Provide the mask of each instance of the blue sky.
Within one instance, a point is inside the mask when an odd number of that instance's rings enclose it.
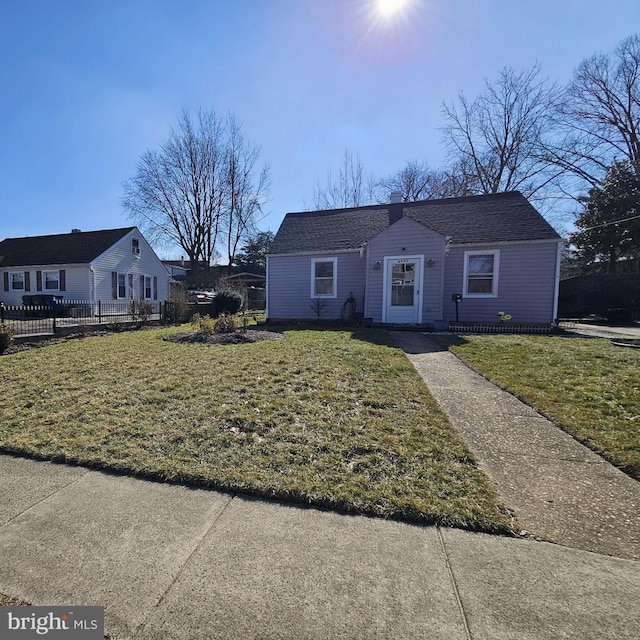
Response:
[[[366,169],[380,176],[397,172],[407,160],[426,161],[435,168],[444,160],[440,139],[441,103],[454,101],[461,90],[471,98],[506,65],[523,70],[538,61],[547,77],[565,84],[578,62],[596,52],[611,52],[622,39],[640,30],[639,0],[536,0],[413,0],[409,12],[381,21],[371,0],[0,0],[0,238],[118,227],[131,224],[121,209],[122,183],[134,174],[139,155],[162,144],[182,110],[214,109],[221,115],[234,112],[250,142],[261,147],[263,161],[270,165],[272,185],[261,228],[275,231],[285,213],[311,207],[315,182],[337,167],[346,148],[359,155]]]

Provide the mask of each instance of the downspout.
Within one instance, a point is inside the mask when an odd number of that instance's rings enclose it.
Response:
[[[90,265],[89,269],[90,277],[90,302],[92,305],[95,301],[95,273],[92,267]]]
[[[269,274],[269,257],[267,254],[266,259],[266,270],[265,293],[265,317],[268,322],[269,316],[269,279],[270,281]]]
[[[360,250],[360,258],[365,257],[365,279],[363,295],[362,314],[363,321],[367,314],[368,291],[369,285],[369,254],[368,243],[364,242]]]
[[[552,323],[557,325],[558,319],[558,304],[559,292],[560,272],[562,249],[562,242],[560,241],[557,245],[556,269],[555,278],[554,291],[553,310]]]

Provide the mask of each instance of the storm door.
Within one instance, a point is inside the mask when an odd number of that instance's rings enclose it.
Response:
[[[411,256],[407,257],[385,257],[385,302],[384,306],[385,316],[382,320],[387,323],[413,324],[421,322],[423,262],[423,256]]]

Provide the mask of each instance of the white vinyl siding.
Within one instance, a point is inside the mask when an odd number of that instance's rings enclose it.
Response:
[[[92,265],[94,288],[94,299],[108,300],[116,298],[125,299],[132,297],[138,299],[146,296],[140,281],[141,276],[150,277],[152,281],[152,300],[167,300],[169,295],[169,276],[168,272],[146,240],[136,231],[132,231],[93,261]],[[112,272],[126,275],[126,295],[121,298],[119,294],[113,295]],[[138,247],[140,251],[139,255],[133,253],[133,239],[139,240]],[[131,282],[128,276],[132,276]]]

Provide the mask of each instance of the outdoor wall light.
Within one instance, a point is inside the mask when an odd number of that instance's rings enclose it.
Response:
[[[381,268],[381,261],[377,260],[373,265],[373,269],[376,270],[380,270]]]
[[[428,258],[426,262],[426,265],[429,267],[433,267],[435,264],[435,260],[432,258]]]

